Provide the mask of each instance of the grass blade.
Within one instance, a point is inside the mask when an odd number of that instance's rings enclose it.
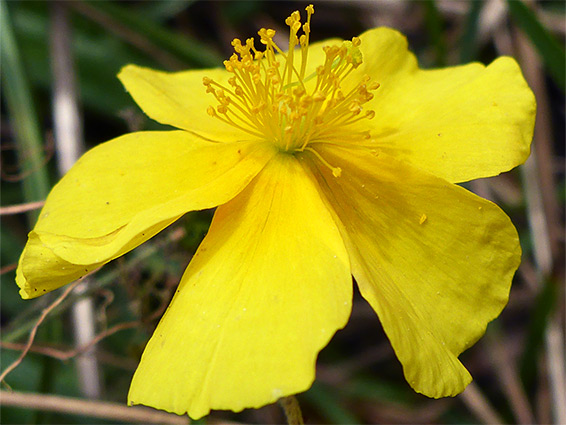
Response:
[[[25,202],[39,201],[45,199],[50,187],[48,175],[45,166],[45,159],[43,141],[32,100],[32,95],[14,34],[7,4],[1,0],[0,5],[0,55],[2,66],[1,72],[2,78],[2,87],[4,91],[5,99],[16,141],[21,169],[24,198]],[[35,221],[39,211],[35,210],[28,213],[31,222]]]

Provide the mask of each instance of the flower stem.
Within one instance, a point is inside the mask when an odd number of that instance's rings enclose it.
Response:
[[[279,400],[279,402],[284,411],[287,421],[288,425],[304,425],[302,414],[298,401],[295,396],[291,395],[283,398]]]

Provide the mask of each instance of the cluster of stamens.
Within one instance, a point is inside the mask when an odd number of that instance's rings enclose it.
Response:
[[[344,93],[341,88],[342,83],[350,73],[362,63],[359,38],[355,37],[350,41],[344,41],[340,46],[324,46],[325,61],[306,76],[311,16],[314,12],[313,5],[306,7],[307,21],[301,25],[299,12],[295,11],[285,20],[290,29],[288,52],[284,52],[273,40],[276,31],[263,28],[258,32],[261,44],[265,45],[265,51],[259,51],[255,48],[253,38],[247,39],[244,45],[238,38],[231,42],[235,52],[224,64],[227,71],[232,74],[225,86],[205,76],[203,80],[207,93],[211,93],[219,102],[218,106],[208,108],[209,114],[254,136],[271,141],[284,151],[304,151],[310,142],[317,141],[350,140],[354,137],[369,138],[369,133],[362,131],[352,132],[350,125],[362,119],[372,119],[376,112],[364,109],[363,105],[373,98],[372,91],[380,87],[366,76],[353,88]],[[299,51],[300,46],[300,66],[295,58]],[[296,36],[302,26],[303,35]]]

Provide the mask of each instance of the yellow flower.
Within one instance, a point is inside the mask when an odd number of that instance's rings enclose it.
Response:
[[[131,133],[88,151],[52,190],[20,260],[17,277],[23,298],[32,298],[59,287],[128,252],[190,211],[218,206],[210,230],[184,274],[172,302],[148,344],[132,382],[129,401],[199,418],[213,409],[241,409],[261,406],[310,387],[314,379],[317,354],[347,321],[351,310],[353,274],[361,293],[377,313],[399,359],[410,386],[429,397],[453,396],[461,392],[472,379],[457,356],[475,342],[507,303],[511,281],[521,257],[518,236],[508,217],[495,205],[454,184],[510,170],[527,159],[534,124],[535,100],[514,60],[504,56],[486,67],[477,63],[444,69],[420,70],[402,35],[388,28],[372,29],[349,41],[333,40],[309,45],[310,19],[314,8],[308,6],[306,23],[301,25],[299,11],[289,16],[290,41],[283,51],[273,40],[274,30],[259,30],[263,51],[257,50],[252,40],[232,42],[236,53],[219,69],[166,73],[129,65],[118,76],[141,108],[152,118],[180,130]]]

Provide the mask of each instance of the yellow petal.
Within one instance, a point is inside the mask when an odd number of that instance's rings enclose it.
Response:
[[[456,357],[483,334],[488,323],[498,315],[507,302],[511,281],[520,261],[520,248],[517,233],[507,216],[495,205],[455,185],[397,161],[385,154],[374,155],[366,150],[351,150],[319,144],[315,148],[329,164],[342,169],[341,177],[337,178],[316,158],[310,160],[310,165],[342,225],[341,229],[351,260],[353,273],[361,292],[377,313],[403,367],[406,379],[415,390],[431,397],[453,396],[463,391],[472,378]]]
[[[188,211],[214,207],[231,199],[245,187],[275,153],[270,145],[247,142],[222,144],[203,141],[184,131],[144,132],[128,134],[98,146],[85,154],[60,182],[51,191],[20,261],[20,287],[51,290],[75,279],[81,270],[105,263],[130,250],[153,236]],[[43,267],[49,267],[60,261],[70,263],[62,272],[54,274],[53,281],[48,284],[33,279]],[[38,261],[42,256],[46,261]]]
[[[367,32],[361,36],[364,63],[348,80],[355,80],[366,73],[381,84],[373,100],[364,106],[376,112],[375,119],[363,123],[371,129],[373,145],[395,157],[452,182],[459,182],[496,175],[523,163],[529,155],[536,109],[534,96],[526,83],[516,62],[508,57],[499,58],[487,67],[478,63],[436,70],[419,70],[413,55],[407,51],[406,40],[398,33],[385,27]]]
[[[20,296],[24,299],[29,299],[34,298],[56,289],[65,284],[75,280],[89,273],[103,264],[93,264],[77,266],[66,261],[57,256],[41,242],[35,232],[31,232],[29,236],[28,241],[20,258],[19,264],[16,273],[16,282],[20,289]]]
[[[118,76],[122,83],[138,105],[149,117],[161,123],[171,125],[199,135],[210,140],[231,142],[251,139],[250,135],[209,115],[207,111],[209,106],[217,106],[218,102],[212,94],[208,94],[203,83],[203,77],[208,77],[226,87],[230,87],[227,81],[232,74],[221,68],[175,72],[167,72],[159,71],[134,65],[127,65],[120,72]]]
[[[207,414],[210,409],[227,409],[238,411],[271,403],[281,397],[306,390],[314,380],[316,356],[335,332],[346,324],[351,308],[352,282],[347,254],[338,230],[311,181],[293,157],[283,154],[274,158],[250,185],[230,202],[218,208],[209,232],[186,271],[176,295],[147,346],[133,380],[128,398],[130,404],[144,404],[179,414],[187,413],[195,419]]]
[[[367,31],[359,36],[361,42],[360,49],[362,53],[363,59],[362,65],[344,82],[356,85],[359,83],[361,77],[368,74],[373,80],[381,84],[380,88],[375,92],[376,98],[397,85],[392,82],[396,82],[398,78],[405,78],[406,75],[414,73],[418,68],[416,57],[408,50],[408,43],[405,36],[398,31],[385,27],[379,27]],[[378,116],[382,111],[376,109]]]

